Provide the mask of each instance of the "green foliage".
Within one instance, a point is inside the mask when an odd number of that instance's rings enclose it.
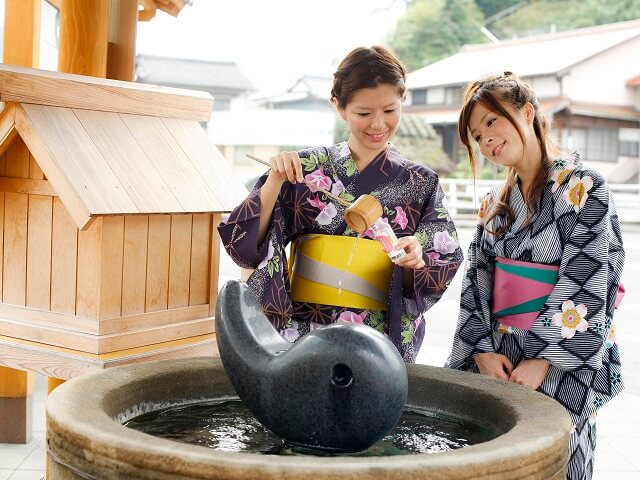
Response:
[[[390,40],[390,46],[403,60],[410,71],[415,70],[427,64],[432,63],[456,52],[463,45],[467,43],[479,43],[486,40],[479,29],[483,21],[483,14],[473,0],[415,0],[408,4],[406,12],[398,21],[395,32]]]
[[[475,0],[475,2],[484,15],[485,18],[488,18],[520,2],[522,0]]]
[[[522,36],[528,34],[547,32],[554,30],[559,31],[636,19],[640,18],[640,3],[636,0],[584,0],[580,2],[580,6],[576,9],[576,2],[572,0],[532,0],[529,5],[520,9],[513,14],[498,20],[490,26],[491,31],[501,38],[509,39],[515,35]]]

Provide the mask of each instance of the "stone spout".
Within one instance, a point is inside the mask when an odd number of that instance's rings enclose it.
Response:
[[[364,450],[385,436],[394,427],[402,412],[407,398],[408,384],[406,367],[396,348],[384,335],[367,326],[351,323],[337,323],[311,332],[293,344],[282,338],[263,313],[255,297],[245,283],[232,280],[224,285],[218,298],[216,313],[216,333],[221,359],[227,374],[237,394],[260,422],[291,445],[305,448],[339,452],[352,452]]]

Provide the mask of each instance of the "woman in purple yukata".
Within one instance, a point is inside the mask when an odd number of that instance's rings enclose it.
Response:
[[[617,214],[609,187],[599,173],[582,165],[577,154],[569,154],[550,142],[549,125],[531,88],[514,75],[507,73],[471,83],[466,88],[458,125],[460,138],[467,148],[471,164],[475,170],[475,142],[484,158],[507,169],[507,180],[489,192],[481,203],[477,228],[469,249],[467,265],[463,279],[460,314],[448,367],[477,372],[538,390],[562,404],[570,415],[573,425],[570,440],[569,480],[591,479],[596,439],[596,411],[623,389],[619,353],[612,324],[625,256]]]
[[[351,132],[348,141],[333,146],[312,148],[297,152],[283,152],[269,159],[271,169],[260,178],[250,195],[220,224],[219,231],[225,248],[239,266],[256,269],[247,282],[260,302],[266,315],[283,336],[291,341],[315,329],[337,321],[358,322],[379,330],[391,339],[406,362],[414,362],[425,333],[425,312],[438,301],[454,276],[463,258],[455,228],[445,206],[445,198],[436,173],[429,168],[406,160],[390,141],[400,122],[406,75],[405,66],[386,48],[375,46],[371,48],[358,48],[349,53],[335,72],[331,100]],[[393,264],[371,230],[359,235],[348,227],[343,218],[345,207],[316,188],[324,189],[350,203],[365,193],[374,196],[383,206],[383,220],[391,226],[399,239],[396,248],[405,250],[405,256]],[[286,246],[293,244],[294,253],[287,259]]]

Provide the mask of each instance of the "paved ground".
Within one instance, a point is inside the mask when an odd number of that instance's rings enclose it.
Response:
[[[640,307],[640,297],[637,293],[640,287],[640,231],[624,231],[625,246],[627,253],[627,261],[623,279],[628,294],[616,314],[616,321],[622,356],[626,390],[603,408],[598,418],[598,442],[594,480],[630,480],[640,478],[640,374],[640,324],[637,317]],[[45,462],[45,419],[46,379],[38,376],[34,396],[33,439],[29,444],[23,445],[0,444],[0,480],[38,480],[43,478]],[[419,363],[441,366],[446,359],[451,343],[457,317],[461,278],[461,270],[441,301],[431,310],[426,339],[418,359]],[[224,255],[220,271],[222,280],[239,277],[239,269]],[[465,252],[471,236],[471,230],[458,231]]]

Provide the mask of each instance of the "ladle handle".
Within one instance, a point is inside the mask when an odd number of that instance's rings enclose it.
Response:
[[[319,187],[312,183],[305,180],[305,184],[310,187],[321,192],[341,204],[347,207],[351,206],[351,203],[339,197],[324,189]],[[265,165],[271,167],[269,163],[261,159],[250,154],[246,154],[247,157],[257,162]]]

